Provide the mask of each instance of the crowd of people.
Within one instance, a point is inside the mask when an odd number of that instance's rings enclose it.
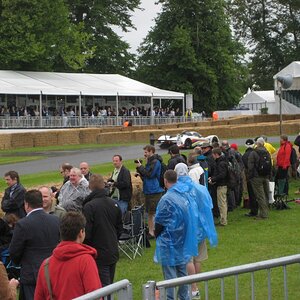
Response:
[[[130,203],[133,195],[132,174],[124,165],[122,156],[117,154],[112,157],[112,174],[106,181],[101,175],[92,173],[87,162],[81,162],[78,168],[66,163],[59,166],[63,181],[61,188],[46,186],[27,191],[22,185],[17,171],[9,171],[3,175],[7,185],[1,204],[4,215],[0,222],[0,250],[7,253],[14,264],[20,267],[20,279],[8,279],[4,265],[0,263],[0,299],[15,299],[17,286],[20,286],[19,299],[71,299],[113,283],[119,255],[118,249],[119,238],[123,231],[123,220],[131,207]],[[244,154],[239,153],[237,144],[230,144],[225,140],[219,143],[205,143],[194,149],[186,156],[180,153],[178,146],[174,145],[169,148],[170,157],[166,165],[161,156],[155,153],[154,145],[146,145],[143,149],[145,162],[139,159],[135,160],[136,168],[135,176],[142,179],[148,228],[147,239],[156,239],[154,261],[162,265],[164,279],[170,279],[201,272],[201,262],[208,258],[206,242],[208,240],[211,246],[216,246],[218,242],[215,226],[227,227],[228,221],[228,213],[241,205],[246,193],[248,195],[250,211],[245,215],[262,221],[268,218],[270,193],[269,180],[273,181],[282,188],[281,192],[288,193],[289,169],[295,170],[298,161],[292,144],[286,135],[281,135],[280,146],[274,159],[275,149],[264,136],[245,140],[246,150]],[[200,299],[200,292],[196,284],[192,284],[191,295],[187,286],[180,286],[178,293],[180,299]],[[168,300],[175,299],[173,288],[167,290]],[[299,136],[294,143],[300,147]]]

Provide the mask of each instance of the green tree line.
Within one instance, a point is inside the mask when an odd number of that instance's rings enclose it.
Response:
[[[132,54],[128,43],[115,33],[113,27],[120,27],[123,31],[134,30],[131,17],[135,9],[139,9],[141,0],[0,0],[0,69],[44,71],[80,72],[103,73],[117,73],[133,77],[141,81],[162,88],[193,94],[195,109],[209,111],[229,108],[236,104],[247,89],[255,84],[261,89],[273,89],[273,75],[292,61],[300,59],[300,0],[156,0],[162,5],[162,10],[155,20],[155,24],[139,47],[137,54]]]

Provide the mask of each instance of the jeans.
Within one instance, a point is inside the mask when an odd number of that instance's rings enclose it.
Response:
[[[165,280],[170,279],[186,276],[187,276],[187,273],[186,264],[181,264],[183,265],[173,266],[162,266],[163,274]],[[189,300],[188,289],[188,285],[183,285],[178,288],[178,298],[181,300]],[[170,288],[168,289],[167,290],[167,300],[174,300],[175,298],[174,292],[175,288]]]

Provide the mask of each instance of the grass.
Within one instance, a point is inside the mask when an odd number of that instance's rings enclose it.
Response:
[[[203,263],[203,271],[209,271],[250,263],[291,255],[298,254],[300,249],[299,224],[300,205],[295,203],[289,203],[290,210],[276,210],[272,209],[268,220],[259,221],[243,216],[248,210],[242,208],[238,208],[229,214],[227,227],[217,227],[219,243],[217,247],[208,249],[209,259]],[[120,280],[126,278],[133,284],[134,299],[142,299],[142,285],[149,280],[159,281],[163,279],[161,267],[153,262],[153,257],[155,246],[155,242],[151,242],[152,247],[145,250],[143,256],[131,261],[122,255],[117,265],[116,280]],[[300,299],[300,288],[299,284],[300,272],[299,266],[288,266],[288,277],[289,299],[292,300]],[[272,294],[275,299],[283,299],[283,275],[282,268],[272,270]],[[256,299],[267,299],[267,273],[264,271],[255,272]],[[239,287],[240,295],[239,299],[251,299],[250,276],[249,274],[239,276]],[[209,299],[220,299],[220,280],[213,280],[209,285]],[[225,278],[225,299],[235,299],[234,288],[234,278]],[[290,194],[292,198],[295,190],[299,188],[299,181],[291,180]],[[200,284],[200,289],[204,290],[203,284]]]

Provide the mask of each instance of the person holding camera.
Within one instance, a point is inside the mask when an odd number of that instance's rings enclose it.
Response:
[[[122,215],[124,215],[128,209],[128,205],[131,200],[132,196],[132,184],[130,171],[123,165],[122,160],[122,156],[117,154],[113,156],[112,162],[115,168],[111,176],[107,182],[107,184],[111,189],[110,197],[118,202],[118,204],[122,212]]]

